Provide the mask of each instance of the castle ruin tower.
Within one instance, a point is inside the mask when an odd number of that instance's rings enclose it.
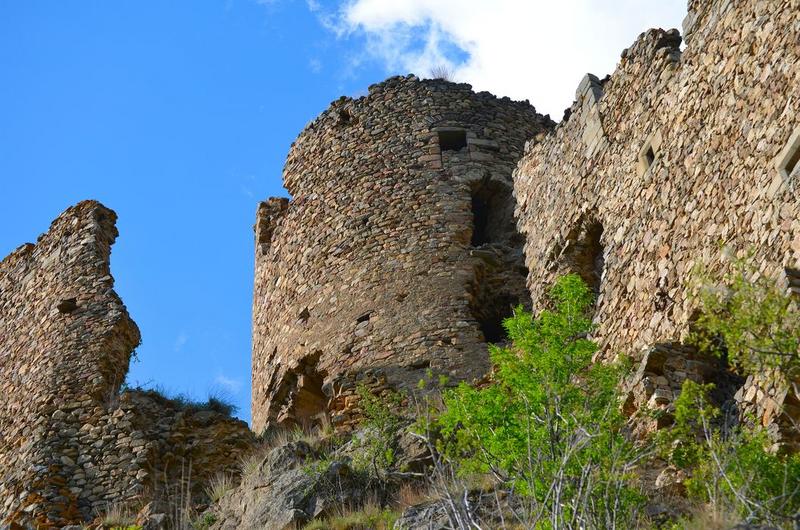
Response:
[[[253,429],[258,432],[271,425],[312,425],[328,417],[339,427],[354,421],[355,388],[362,383],[376,390],[416,385],[429,369],[458,381],[483,376],[488,368],[487,343],[503,340],[501,322],[518,303],[529,304],[521,238],[515,228],[511,175],[527,139],[553,126],[529,104],[472,91],[470,85],[408,77],[394,77],[370,87],[368,95],[359,99],[341,98],[305,128],[291,148],[282,177],[292,199],[271,199],[259,205],[256,226],[256,255],[253,318]]]

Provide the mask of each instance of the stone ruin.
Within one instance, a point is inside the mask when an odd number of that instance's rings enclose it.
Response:
[[[253,314],[253,428],[257,433],[272,425],[313,425],[329,421],[345,427],[357,418],[356,387],[361,383],[375,390],[415,386],[428,370],[449,375],[455,381],[482,377],[488,370],[487,342],[502,339],[501,321],[519,304],[529,306],[521,237],[515,230],[511,175],[526,140],[554,125],[527,103],[472,92],[469,85],[399,76],[370,87],[368,95],[357,99],[341,98],[305,128],[291,148],[284,170],[284,184],[293,199],[270,199],[259,206],[256,225],[256,257]]]
[[[799,397],[758,377],[740,378],[718,360],[704,357],[684,341],[697,311],[688,280],[693,266],[702,262],[717,272],[725,266],[718,245],[756,253],[760,274],[785,278],[788,289],[800,293],[800,201],[800,0],[691,0],[683,31],[649,30],[623,53],[617,70],[604,80],[588,74],[578,88],[575,102],[558,125],[529,105],[440,80],[395,77],[371,87],[365,98],[337,100],[302,132],[290,150],[283,179],[292,199],[275,198],[259,204],[255,228],[256,254],[253,312],[253,429],[257,432],[279,425],[351,427],[358,419],[357,385],[363,384],[375,391],[413,386],[430,370],[463,381],[482,377],[488,369],[486,342],[502,340],[499,324],[517,303],[540,309],[546,287],[564,272],[578,272],[598,295],[595,311],[600,362],[628,353],[639,363],[627,386],[626,412],[633,414],[644,406],[668,410],[685,378],[717,382],[722,397],[769,426],[775,436],[800,415]],[[0,262],[0,518],[44,528],[85,520],[121,501],[154,498],[166,491],[189,461],[199,482],[234,463],[255,437],[245,424],[209,411],[188,410],[149,392],[119,390],[140,334],[114,291],[108,257],[116,234],[114,212],[90,200],[65,211],[35,245],[25,245]],[[663,415],[637,425],[647,432],[669,418]]]
[[[205,482],[219,471],[234,469],[237,457],[254,441],[247,424],[210,410],[193,410],[151,392],[138,390],[120,391],[132,352],[140,341],[140,333],[114,289],[109,264],[111,246],[117,236],[115,213],[94,201],[85,201],[63,212],[35,244],[22,245],[0,263],[0,525],[12,523],[37,528],[52,528],[88,520],[114,506],[166,498],[191,467],[191,495],[201,496]]]
[[[576,100],[557,127],[526,105],[471,92],[465,85],[398,77],[373,86],[366,98],[339,100],[304,130],[290,151],[283,178],[294,199],[270,199],[259,207],[256,226],[256,276],[253,315],[253,427],[328,421],[350,424],[359,411],[352,389],[360,382],[377,390],[414,384],[428,368],[459,381],[482,376],[486,369],[485,342],[502,339],[499,323],[514,303],[529,303],[518,282],[525,274],[534,309],[540,307],[547,287],[562,273],[578,272],[597,294],[595,317],[603,360],[628,354],[641,364],[629,383],[627,410],[670,407],[685,378],[718,382],[742,412],[753,413],[778,436],[778,426],[800,416],[799,397],[756,376],[740,381],[723,363],[704,357],[684,342],[697,309],[687,281],[694,266],[703,262],[716,272],[723,267],[719,243],[741,251],[756,250],[761,273],[799,284],[800,234],[796,181],[800,172],[800,37],[798,0],[690,1],[683,36],[676,30],[648,30],[623,52],[616,72],[604,79],[588,74],[577,89]],[[520,137],[529,139],[513,176],[513,194],[508,194],[508,165],[517,156]],[[510,226],[508,209],[516,202],[515,218],[524,241]],[[519,261],[519,244],[524,244],[525,266]]]
[[[719,244],[741,252],[754,251],[760,273],[796,284],[794,269],[800,264],[800,44],[800,0],[692,0],[684,24],[685,50],[678,30],[649,30],[623,53],[616,71],[604,80],[588,74],[577,89],[576,100],[554,131],[536,136],[529,143],[514,175],[518,225],[526,239],[525,252],[529,287],[535,306],[557,274],[577,271],[599,294],[596,307],[597,335],[607,360],[617,354],[632,354],[641,366],[630,384],[629,409],[669,407],[686,377],[725,384],[743,412],[752,412],[765,425],[773,425],[778,410],[800,419],[799,396],[754,377],[736,383],[715,360],[703,358],[684,342],[697,309],[688,280],[694,266],[703,262],[713,272],[725,268]]]

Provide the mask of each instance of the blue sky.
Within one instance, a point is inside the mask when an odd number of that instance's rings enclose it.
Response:
[[[553,9],[552,2],[379,0],[356,0],[341,4],[309,0],[27,1],[0,0],[0,190],[4,205],[0,212],[0,257],[39,235],[62,210],[83,199],[96,198],[118,213],[120,234],[111,257],[116,289],[142,331],[143,341],[128,377],[131,383],[155,386],[203,400],[211,392],[223,392],[240,407],[239,417],[250,420],[250,320],[253,265],[252,227],[257,200],[285,194],[279,178],[288,146],[305,124],[341,95],[361,95],[368,85],[396,72],[426,75],[432,65],[447,64],[457,78],[502,95],[525,99],[559,119],[584,72],[609,73],[623,49],[647,26],[676,26],[684,14],[682,0],[619,0],[613,8],[598,0],[565,0]],[[519,28],[511,37],[505,22],[528,17],[531,28],[562,25],[559,35]],[[629,15],[617,16],[623,6],[635,6]]]

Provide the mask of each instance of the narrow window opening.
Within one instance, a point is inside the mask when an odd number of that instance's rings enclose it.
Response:
[[[778,155],[776,159],[776,166],[780,174],[787,183],[790,189],[795,189],[797,178],[800,178],[800,127],[792,133],[787,144]]]
[[[351,124],[355,121],[354,118],[349,109],[344,108],[339,110],[338,115],[338,125],[343,126]]]
[[[66,298],[62,300],[57,304],[57,308],[60,313],[70,313],[77,309],[77,299],[73,297],[71,298]]]
[[[414,370],[425,369],[430,368],[431,362],[429,359],[423,359],[412,362],[409,367]]]
[[[646,151],[645,154],[645,160],[648,168],[654,163],[655,159],[655,154],[653,149],[651,145]]]
[[[489,205],[487,201],[481,197],[473,195],[472,200],[473,228],[473,232],[471,242],[472,246],[479,246],[489,242],[488,232],[487,232],[489,216]]]
[[[790,267],[786,267],[784,270],[787,282],[787,286],[790,294],[796,297],[800,297],[800,269]]]
[[[446,130],[438,131],[439,145],[441,151],[459,151],[467,147],[466,130],[457,130]]]
[[[308,308],[304,308],[301,312],[298,317],[298,321],[303,324],[307,323],[310,317],[310,313]]]
[[[639,152],[638,159],[638,167],[640,176],[644,176],[654,163],[659,156],[662,143],[662,137],[660,131],[656,131],[649,136]]]
[[[789,158],[786,165],[786,171],[787,175],[791,176],[798,167],[798,163],[800,162],[800,145],[798,145],[793,154]]]

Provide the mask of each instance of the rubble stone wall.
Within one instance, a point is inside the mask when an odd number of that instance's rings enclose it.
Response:
[[[691,1],[685,22],[686,48],[681,52],[679,31],[649,30],[623,53],[615,73],[603,81],[589,74],[580,85],[565,119],[549,134],[541,134],[528,143],[514,176],[519,230],[524,233],[528,284],[534,303],[540,302],[547,286],[561,273],[575,271],[594,284],[599,294],[596,311],[597,333],[607,358],[617,353],[634,353],[643,364],[635,398],[637,407],[646,402],[670,403],[683,378],[708,371],[681,347],[696,307],[690,295],[690,271],[700,262],[717,272],[726,266],[720,251],[721,243],[740,253],[755,250],[761,274],[777,277],[800,264],[800,164],[796,164],[800,139],[800,0]],[[757,378],[749,378],[737,396],[742,405],[769,423],[778,405],[797,399],[777,389],[758,386]]]
[[[269,424],[313,422],[328,415],[338,425],[346,425],[356,413],[354,387],[360,381],[376,390],[416,384],[428,369],[464,380],[483,375],[488,367],[485,340],[497,340],[499,320],[527,298],[521,239],[514,225],[511,174],[527,139],[553,125],[528,104],[473,91],[468,85],[398,76],[370,87],[368,95],[357,99],[341,98],[305,128],[291,148],[284,170],[284,183],[293,200],[271,199],[259,205],[256,226],[256,269],[253,314],[253,428],[257,433]]]
[[[111,246],[117,235],[115,213],[94,201],[85,201],[63,212],[35,244],[24,244],[0,263],[0,523],[11,521],[39,528],[48,528],[87,520],[109,508],[130,501],[133,507],[149,494],[166,493],[182,465],[193,465],[196,486],[227,465],[235,465],[235,455],[249,445],[253,436],[244,423],[210,411],[186,409],[150,393],[138,391],[119,393],[133,349],[139,344],[141,334],[114,290],[109,264]]]

